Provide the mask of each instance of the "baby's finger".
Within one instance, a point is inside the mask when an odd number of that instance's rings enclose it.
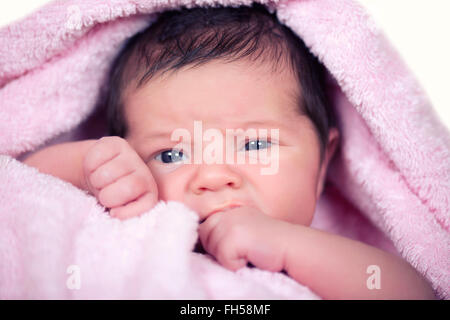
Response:
[[[117,157],[126,146],[126,141],[119,137],[103,137],[97,141],[87,152],[83,162],[84,166],[85,173],[89,174],[95,170],[100,166],[105,163]]]
[[[234,249],[229,246],[225,248],[224,248],[218,252],[218,253],[215,257],[220,264],[226,268],[233,271],[236,271],[246,266],[247,264],[247,259],[241,257],[236,253]]]
[[[91,186],[97,189],[101,189],[123,177],[130,174],[134,172],[134,168],[128,165],[129,159],[126,158],[122,152],[121,154],[97,168],[94,172],[90,173],[89,180]]]
[[[247,260],[244,254],[239,253],[239,244],[235,242],[233,238],[226,234],[222,234],[217,237],[214,235],[211,240],[210,246],[214,247],[211,252],[210,252],[221,265],[230,270],[235,271],[247,265]]]
[[[204,249],[211,254],[212,254],[210,245],[211,239],[214,235],[214,232],[220,232],[224,229],[217,228],[215,227],[219,224],[221,216],[222,216],[223,212],[218,212],[209,217],[203,222],[198,226],[198,232],[200,240]]]
[[[135,217],[135,216],[139,216],[153,208],[157,202],[157,196],[155,193],[147,192],[140,197],[134,201],[132,201],[123,206],[117,207],[110,210],[110,215],[115,218],[122,220]]]
[[[103,206],[110,208],[121,206],[140,197],[142,194],[150,190],[149,185],[150,182],[141,175],[138,175],[136,171],[128,175],[123,177],[119,179],[113,183],[107,186],[99,192],[98,199]]]

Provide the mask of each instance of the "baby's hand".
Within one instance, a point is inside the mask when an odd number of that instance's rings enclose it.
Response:
[[[248,262],[261,269],[275,272],[282,271],[285,267],[285,249],[287,245],[290,223],[275,219],[265,214],[254,208],[242,206],[213,214],[204,222],[199,225],[199,235],[203,248],[209,253],[214,256],[219,263],[225,267],[234,271],[246,266]]]
[[[158,198],[158,193],[156,183],[148,167],[125,139],[114,136],[100,138],[87,152],[83,161],[84,180],[86,188],[94,195],[102,205],[110,209],[110,215],[122,219],[127,219],[141,214],[152,208],[156,205]]]

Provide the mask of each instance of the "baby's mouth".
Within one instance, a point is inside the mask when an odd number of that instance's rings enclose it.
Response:
[[[224,205],[218,207],[211,211],[204,214],[204,218],[199,221],[200,224],[204,222],[206,220],[211,216],[216,213],[230,210],[234,208],[241,207],[242,205],[241,203],[233,202],[232,203],[228,203]]]
[[[226,206],[212,211],[204,218],[199,221],[199,224],[201,224],[206,221],[209,217],[210,216],[218,212],[221,212],[230,210],[234,208],[240,207],[243,205],[234,203]],[[193,250],[193,252],[203,254],[208,254],[203,247],[199,237],[195,246]]]
[[[225,211],[229,210],[234,208],[241,207],[241,204],[230,204],[225,206],[212,211],[208,214],[208,216],[218,212]]]

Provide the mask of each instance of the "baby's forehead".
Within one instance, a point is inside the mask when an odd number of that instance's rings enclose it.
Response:
[[[130,90],[128,97],[133,97],[134,101],[126,98],[127,105],[134,104],[150,104],[154,118],[164,118],[160,120],[176,120],[181,117],[189,116],[200,119],[208,118],[225,120],[229,122],[250,121],[261,119],[265,114],[267,119],[290,119],[297,114],[301,105],[301,89],[293,73],[285,69],[275,70],[267,63],[254,64],[247,61],[238,61],[230,62],[215,60],[199,66],[186,66],[180,69],[158,74],[142,87],[136,90]]]

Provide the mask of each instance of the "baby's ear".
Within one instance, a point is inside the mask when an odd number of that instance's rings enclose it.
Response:
[[[324,151],[324,157],[320,168],[319,169],[319,174],[316,193],[316,199],[320,199],[319,198],[322,192],[325,181],[328,166],[336,151],[339,143],[340,138],[339,131],[335,128],[330,128],[328,137],[328,141]]]

